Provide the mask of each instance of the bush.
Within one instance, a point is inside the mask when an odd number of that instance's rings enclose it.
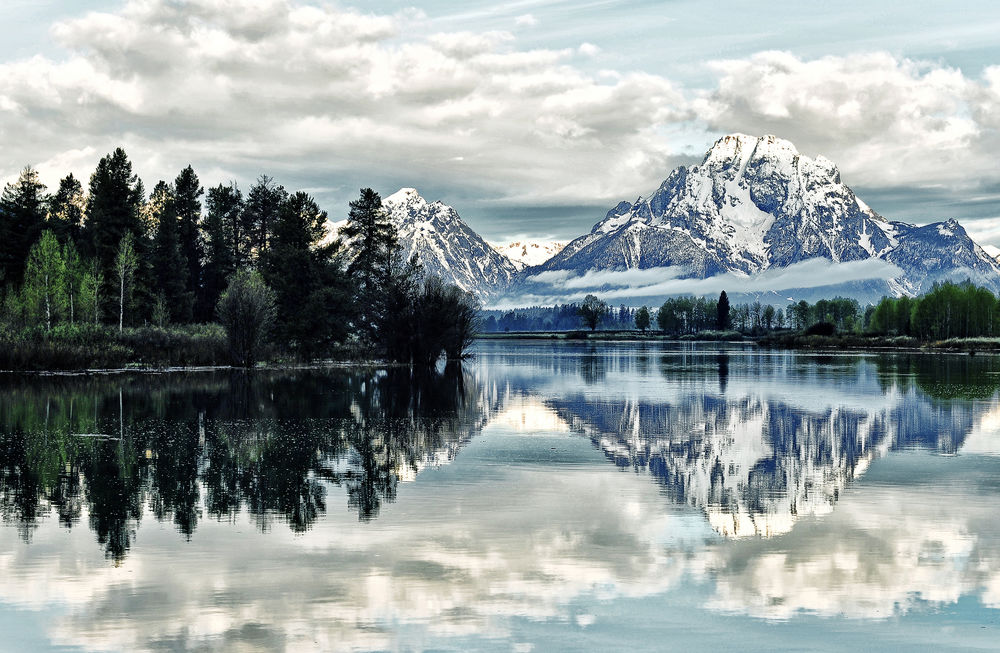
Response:
[[[246,367],[252,367],[260,357],[276,318],[276,297],[257,271],[241,270],[236,273],[218,302],[217,313],[225,329],[229,352],[235,365]]]
[[[804,335],[833,336],[836,332],[836,327],[833,323],[827,322],[819,322],[807,328]]]

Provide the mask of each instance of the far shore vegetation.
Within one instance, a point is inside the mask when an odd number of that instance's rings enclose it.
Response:
[[[340,235],[351,240],[350,252],[341,240],[327,238],[327,215],[306,192],[289,192],[265,175],[244,193],[234,181],[205,190],[190,165],[171,182],[160,180],[149,194],[121,148],[101,159],[87,186],[69,174],[50,195],[33,168],[26,168],[0,195],[0,370],[67,370],[137,366],[253,366],[259,362],[308,362],[318,360],[362,360],[427,368],[443,357],[455,362],[464,356],[476,333],[479,305],[473,296],[425,272],[417,259],[406,259],[377,193],[366,187],[350,205],[347,222]]]

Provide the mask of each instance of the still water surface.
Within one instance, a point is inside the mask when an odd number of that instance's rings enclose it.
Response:
[[[0,650],[787,650],[997,650],[1000,641],[1000,359],[980,356],[826,356],[677,344],[480,343],[473,362],[417,381],[397,372],[322,370],[0,378]]]

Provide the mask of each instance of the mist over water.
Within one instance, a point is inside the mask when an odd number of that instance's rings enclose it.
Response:
[[[0,623],[7,634],[0,648],[94,650],[209,649],[284,650],[539,650],[703,648],[779,649],[872,647],[907,650],[990,647],[1000,620],[1000,526],[994,516],[1000,499],[1000,360],[988,356],[906,355],[815,355],[677,343],[569,343],[482,341],[468,363],[415,376],[407,370],[369,371],[345,369],[1,378],[0,385]]]

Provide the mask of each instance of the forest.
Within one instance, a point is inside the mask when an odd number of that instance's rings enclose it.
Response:
[[[349,207],[347,223],[335,240],[327,235],[327,215],[307,192],[289,191],[264,174],[244,193],[235,182],[204,189],[191,165],[181,170],[173,181],[159,180],[148,194],[124,150],[119,148],[100,159],[86,186],[70,173],[51,195],[30,166],[4,188],[0,201],[0,369],[75,368],[139,363],[161,365],[253,364],[262,359],[310,360],[333,357],[357,357],[423,365],[436,361],[443,352],[451,359],[461,358],[474,334],[479,307],[474,297],[425,273],[417,260],[404,260],[394,227],[382,209],[380,195],[366,187]]]

